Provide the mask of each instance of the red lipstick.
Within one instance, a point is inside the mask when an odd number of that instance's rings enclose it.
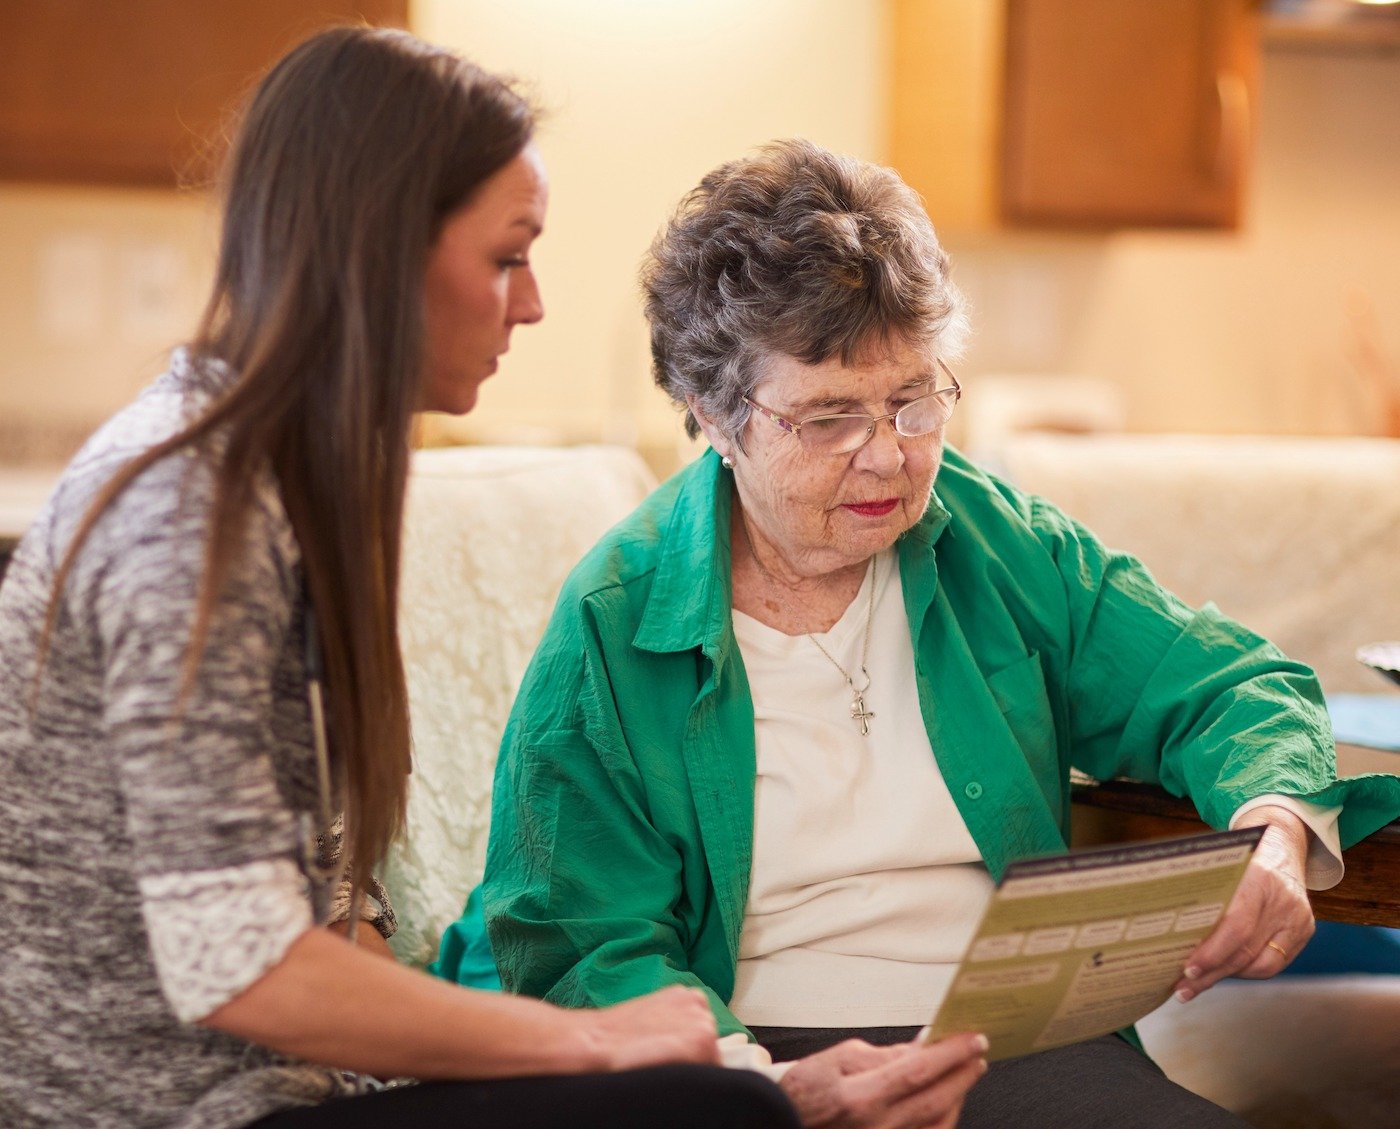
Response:
[[[843,507],[862,516],[881,517],[891,513],[899,503],[899,498],[892,498],[883,500],[864,503],[847,504]]]

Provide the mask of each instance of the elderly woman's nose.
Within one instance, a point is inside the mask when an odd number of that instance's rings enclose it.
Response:
[[[856,452],[857,463],[884,476],[892,474],[900,469],[906,460],[901,443],[901,437],[895,429],[892,417],[876,421],[874,433],[864,446]]]

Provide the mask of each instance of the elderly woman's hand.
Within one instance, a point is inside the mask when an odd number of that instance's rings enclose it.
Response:
[[[977,1035],[956,1035],[927,1046],[908,1044],[880,1048],[852,1039],[794,1063],[783,1077],[780,1085],[797,1110],[804,1125],[816,1129],[953,1129],[968,1090],[986,1072],[986,1039]]]
[[[1268,828],[1226,913],[1211,934],[1196,947],[1176,988],[1177,998],[1185,1002],[1229,975],[1258,979],[1271,977],[1286,967],[1312,936],[1315,926],[1305,884],[1309,831],[1298,817],[1285,809],[1265,806],[1251,811],[1242,819],[1240,826],[1264,825]]]

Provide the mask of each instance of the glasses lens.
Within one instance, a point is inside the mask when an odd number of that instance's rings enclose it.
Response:
[[[824,453],[842,453],[854,450],[863,445],[870,431],[873,421],[869,415],[835,415],[808,419],[801,424],[800,438],[812,450]]]
[[[894,418],[897,431],[906,436],[920,436],[933,432],[945,424],[950,417],[955,403],[955,389],[947,388],[911,402],[901,409]]]

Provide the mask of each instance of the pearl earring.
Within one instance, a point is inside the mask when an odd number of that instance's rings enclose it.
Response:
[[[726,455],[721,457],[721,465],[726,469],[732,471],[735,466],[733,459]]]

